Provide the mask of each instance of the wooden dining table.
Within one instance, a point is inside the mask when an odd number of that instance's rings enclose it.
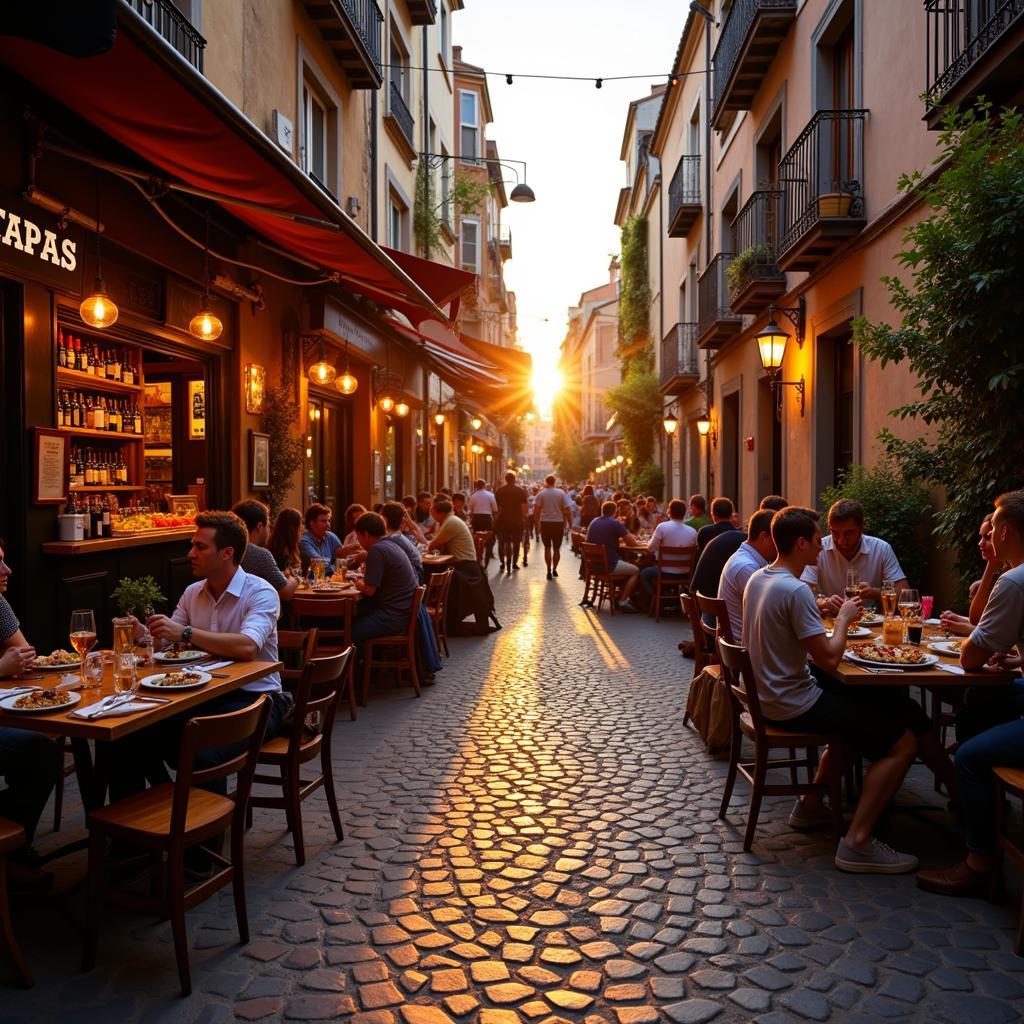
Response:
[[[435,571],[442,571],[448,568],[454,562],[454,557],[450,554],[443,553],[439,554],[422,555],[421,560],[425,574]]]

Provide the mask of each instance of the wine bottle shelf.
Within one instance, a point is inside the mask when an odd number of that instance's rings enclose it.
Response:
[[[87,373],[62,367],[57,367],[57,383],[78,390],[83,389],[110,393],[139,395],[145,389],[138,385],[129,385],[110,379],[98,377]]]
[[[85,436],[103,439],[114,442],[136,442],[140,443],[145,440],[144,435],[123,433],[79,427],[60,427],[60,429],[77,436]]]

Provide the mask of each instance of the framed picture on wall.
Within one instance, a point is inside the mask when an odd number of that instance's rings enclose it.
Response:
[[[205,439],[205,422],[206,418],[205,405],[205,380],[190,380],[188,384],[189,402],[189,440],[196,440]]]
[[[61,504],[66,500],[68,493],[70,448],[69,443],[69,435],[65,431],[36,427],[34,433],[33,503],[38,504]]]
[[[270,452],[270,434],[249,430],[250,476],[250,490],[264,490],[270,486],[269,456]]]

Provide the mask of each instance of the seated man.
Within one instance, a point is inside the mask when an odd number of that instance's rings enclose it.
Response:
[[[700,494],[695,494],[690,497],[689,502],[690,517],[685,520],[686,524],[698,531],[705,526],[711,524],[711,519],[707,514],[707,501],[704,495]]]
[[[334,559],[344,555],[342,541],[330,530],[332,513],[330,507],[315,502],[307,508],[305,514],[306,529],[300,539],[300,549],[304,564],[315,558],[325,559],[332,570]]]
[[[408,556],[396,543],[386,541],[386,522],[380,515],[368,511],[355,522],[355,532],[366,553],[364,579],[355,581],[355,586],[368,600],[361,601],[352,625],[352,640],[357,645],[373,637],[404,634],[408,626],[410,611],[419,582]]]
[[[612,576],[624,577],[626,581],[618,600],[617,610],[627,613],[635,613],[635,609],[628,604],[629,599],[636,588],[639,577],[639,571],[636,565],[619,557],[619,544],[622,539],[635,546],[638,542],[636,538],[616,516],[617,506],[614,501],[607,501],[602,504],[601,515],[592,521],[587,529],[586,543],[603,545],[607,553],[608,568]]]
[[[897,594],[907,585],[907,580],[892,548],[885,540],[864,534],[865,520],[863,508],[856,500],[842,499],[832,504],[827,517],[830,535],[822,540],[822,549],[816,563],[808,566],[801,577],[804,582],[817,589],[820,594],[831,597],[833,606],[837,608],[842,603],[848,571],[853,569],[859,574],[861,600],[881,602],[880,588],[883,580],[893,580]]]
[[[428,546],[428,551],[440,550],[452,555],[454,574],[448,602],[447,620],[449,631],[453,633],[458,631],[463,620],[470,614],[474,615],[477,633],[488,631],[488,621],[493,620],[496,629],[501,627],[494,613],[494,601],[487,577],[477,561],[475,541],[467,524],[454,515],[452,504],[445,499],[438,499],[433,504],[431,514],[439,525],[435,536]]]
[[[232,512],[203,511],[196,516],[196,528],[188,558],[197,581],[186,588],[171,616],[151,615],[145,624],[156,641],[190,643],[210,654],[238,661],[278,662],[277,625],[281,601],[272,586],[260,577],[246,573],[241,564],[247,544],[246,525]],[[261,693],[269,696],[271,703],[266,736],[276,736],[293,701],[290,695],[283,692],[279,673],[275,671],[234,691],[217,696],[196,707],[118,740],[111,748],[111,793],[115,800],[141,790],[147,778],[153,784],[170,780],[163,763],[175,764],[184,724],[193,717],[228,713],[249,706]],[[195,761],[198,769],[220,764],[236,755],[237,748],[202,751]],[[224,792],[225,780],[220,780],[219,791]]]
[[[711,507],[713,522],[698,529],[698,549],[701,553],[707,545],[718,536],[737,530],[732,521],[735,511],[733,503],[728,497],[718,497],[713,500]]]
[[[0,794],[0,816],[20,824],[25,829],[26,845],[11,855],[12,864],[29,866],[35,858],[31,846],[39,820],[55,784],[62,759],[60,750],[53,740],[32,731],[5,727],[0,729],[0,771],[8,785]],[[11,571],[4,559],[4,543],[0,540],[0,677],[6,681],[30,669],[37,653],[23,635],[19,622],[5,596]]]
[[[656,525],[654,532],[648,544],[648,554],[657,562],[659,552],[662,547],[679,547],[692,548],[696,553],[697,531],[685,524],[686,504],[680,499],[673,499],[668,505],[669,519]],[[647,598],[653,597],[655,585],[659,570],[656,564],[640,569],[640,585]],[[665,572],[670,575],[679,575],[666,565]]]
[[[743,596],[746,585],[752,574],[776,558],[777,553],[771,533],[771,524],[775,513],[769,509],[762,509],[752,515],[749,521],[746,538],[724,566],[718,588],[717,597],[726,603],[733,638],[742,637],[743,615]]]
[[[858,752],[874,761],[864,776],[863,789],[849,829],[839,843],[833,862],[838,869],[858,873],[905,873],[917,868],[917,857],[896,852],[872,836],[877,820],[902,782],[919,749],[918,736],[928,733],[931,725],[919,707],[898,691],[879,686],[848,691],[824,675],[837,667],[845,651],[847,627],[862,606],[859,598],[845,600],[837,612],[834,636],[827,636],[811,590],[799,581],[803,569],[816,563],[821,547],[820,517],[813,509],[789,507],[775,514],[770,529],[778,555],[773,563],[751,574],[744,593],[742,641],[750,656],[763,714],[772,723],[791,731],[839,735],[850,750]],[[806,828],[832,822],[820,798],[797,800],[789,819],[791,827]],[[827,778],[829,751],[823,752],[815,780],[822,783]],[[822,672],[812,674],[808,654]]]
[[[1017,678],[1004,692],[1004,722],[974,736],[959,746],[955,755],[957,789],[964,811],[966,827],[966,856],[952,868],[919,871],[917,885],[929,891],[952,895],[975,895],[987,892],[995,847],[995,793],[992,769],[997,766],[1024,768],[1024,682]],[[1000,495],[992,521],[991,541],[996,559],[1011,566],[996,582],[977,626],[963,644],[959,661],[964,669],[975,671],[989,664],[995,669],[1020,668],[1024,639],[1024,489]]]
[[[282,572],[265,545],[269,536],[269,515],[267,506],[256,500],[246,500],[238,502],[231,511],[242,520],[248,530],[248,540],[241,564],[242,569],[247,573],[264,579],[275,589],[281,601],[290,601],[300,583],[299,578]]]
[[[452,497],[453,508],[453,512],[455,516],[466,523],[468,515],[466,508],[466,497],[464,493],[460,492],[455,492]]]
[[[397,545],[407,556],[420,583],[424,583],[424,572],[419,548],[403,532],[403,527],[408,521],[408,516],[404,507],[396,501],[388,501],[381,506],[380,513],[385,522],[387,530],[384,539]]]

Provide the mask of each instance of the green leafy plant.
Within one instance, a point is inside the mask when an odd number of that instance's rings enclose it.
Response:
[[[462,215],[470,214],[477,210],[491,193],[493,187],[489,180],[483,180],[476,175],[460,169],[455,172],[448,196],[440,195],[435,182],[435,176],[426,158],[421,158],[417,170],[416,188],[413,213],[413,230],[416,241],[421,251],[426,255],[441,245],[441,233],[444,228],[454,229],[445,218],[453,210]]]
[[[632,461],[636,474],[654,462],[655,440],[657,430],[661,424],[662,396],[657,375],[650,369],[633,363],[626,372],[623,382],[607,391],[606,402],[616,415],[616,419],[622,431],[625,453]]]
[[[593,470],[597,461],[596,453],[592,445],[583,443],[569,428],[556,424],[552,437],[546,448],[546,454],[562,479],[575,481],[587,479]]]
[[[735,296],[747,283],[750,271],[758,263],[766,265],[772,263],[772,253],[768,246],[763,243],[759,243],[748,247],[736,254],[726,268],[725,273],[727,284],[731,295]]]
[[[893,415],[925,427],[909,440],[884,429],[879,436],[906,479],[919,479],[943,489],[946,502],[937,514],[935,532],[939,546],[957,551],[957,568],[963,588],[980,573],[981,563],[974,542],[979,522],[999,493],[1020,486],[1020,468],[1024,461],[1024,355],[1020,346],[1024,301],[1024,126],[1018,110],[995,111],[982,100],[973,109],[946,114],[933,172],[902,175],[898,187],[921,198],[932,212],[907,229],[898,262],[911,274],[908,282],[893,276],[883,278],[892,305],[902,318],[897,326],[858,320],[854,332],[864,355],[914,373],[920,398],[895,409]]]
[[[934,513],[927,488],[919,481],[908,479],[902,467],[894,459],[884,458],[873,466],[851,465],[841,476],[838,485],[826,489],[820,496],[823,515],[836,500],[847,498],[857,500],[864,507],[866,532],[885,540],[892,546],[911,586],[922,586],[928,570],[930,544],[928,540]]]
[[[627,477],[629,488],[633,495],[652,495],[660,500],[664,497],[665,477],[662,467],[656,463],[651,462],[639,467],[635,465],[630,468]]]
[[[269,486],[264,493],[270,510],[270,518],[272,522],[283,505],[295,474],[301,469],[306,451],[301,437],[291,431],[299,422],[299,407],[292,397],[291,389],[281,384],[267,388],[264,396],[263,429],[270,436],[269,449]]]
[[[514,460],[518,462],[525,446],[526,436],[525,428],[520,420],[512,420],[504,430],[504,435],[506,439],[509,454]]]
[[[149,614],[155,605],[167,601],[156,581],[151,575],[138,578],[124,578],[119,581],[111,596],[121,615],[142,615]]]
[[[653,365],[653,347],[651,343],[649,318],[652,299],[649,280],[647,238],[648,228],[646,220],[639,214],[625,221],[621,229],[621,274],[618,305],[618,356],[623,367],[623,377],[628,376],[632,369],[649,370]]]

